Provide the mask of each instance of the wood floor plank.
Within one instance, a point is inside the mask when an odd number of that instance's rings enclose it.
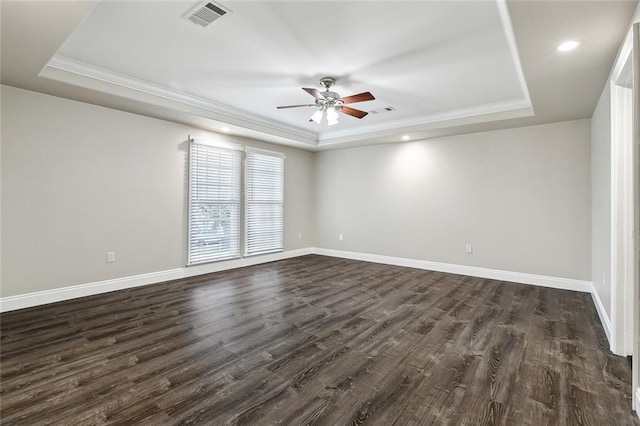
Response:
[[[631,408],[629,361],[611,353],[590,295],[580,293],[429,271],[312,255],[0,314],[0,424],[7,425],[65,424],[82,425],[178,425],[182,424],[327,425],[640,425]]]

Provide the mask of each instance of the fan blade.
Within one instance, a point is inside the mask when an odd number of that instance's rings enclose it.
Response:
[[[366,92],[362,93],[346,97],[341,99],[343,103],[343,104],[347,104],[367,101],[374,100],[375,100],[375,97],[369,92]]]
[[[315,104],[302,104],[298,105],[294,105],[282,106],[278,106],[277,109],[295,108],[300,107],[306,107],[315,106]]]
[[[325,99],[321,92],[314,88],[304,88],[302,89],[311,95],[316,99],[319,100],[323,100]]]
[[[344,106],[339,110],[342,112],[346,114],[360,119],[368,115],[368,112]]]

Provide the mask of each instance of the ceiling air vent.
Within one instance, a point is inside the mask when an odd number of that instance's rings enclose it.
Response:
[[[204,3],[200,3],[183,16],[183,18],[187,19],[196,24],[203,27],[206,27],[219,18],[230,12],[231,11],[221,6],[221,5],[208,1]]]
[[[369,113],[373,114],[377,114],[395,111],[395,108],[390,106],[382,108],[380,108],[369,111]]]

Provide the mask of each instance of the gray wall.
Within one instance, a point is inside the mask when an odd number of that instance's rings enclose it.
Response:
[[[316,240],[318,247],[401,257],[584,280],[591,280],[590,125],[589,119],[553,124],[440,138],[423,141],[330,151],[317,154],[316,169]],[[474,254],[465,254],[465,244],[473,244]],[[344,235],[344,241],[337,241],[340,233]]]
[[[586,280],[591,278],[590,121],[585,120],[395,144],[315,153],[222,135],[212,134],[174,123],[2,86],[2,282],[1,297],[183,267],[186,259],[186,209],[187,135],[215,138],[282,151],[287,155],[285,191],[285,246],[287,250],[312,246]],[[105,251],[116,251],[117,262],[106,263]],[[474,254],[464,254],[465,244],[474,244]]]
[[[211,137],[284,152],[287,156],[285,164],[285,250],[312,246],[314,241],[313,154],[301,150],[205,132],[169,122],[13,88],[1,86],[2,108],[2,283],[0,296],[7,296],[183,267],[186,259],[186,210],[187,136]],[[106,251],[116,251],[116,263],[107,264]]]
[[[592,218],[591,232],[592,236],[592,281],[610,319],[611,315],[611,224],[611,116],[610,83],[607,82],[593,115],[591,122],[591,180],[592,202],[591,206]]]

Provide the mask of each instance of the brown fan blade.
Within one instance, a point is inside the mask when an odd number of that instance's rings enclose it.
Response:
[[[314,88],[304,88],[302,89],[311,95],[316,99],[319,100],[323,100],[325,99],[321,92]]]
[[[278,106],[277,109],[295,108],[300,107],[306,107],[315,106],[315,104],[302,104],[298,105],[294,105],[282,106]]]
[[[339,110],[342,112],[346,114],[360,119],[368,115],[368,112],[344,106]]]
[[[376,98],[369,92],[365,92],[363,93],[362,93],[346,97],[341,99],[343,103],[343,104],[347,104],[360,102],[373,100]]]

